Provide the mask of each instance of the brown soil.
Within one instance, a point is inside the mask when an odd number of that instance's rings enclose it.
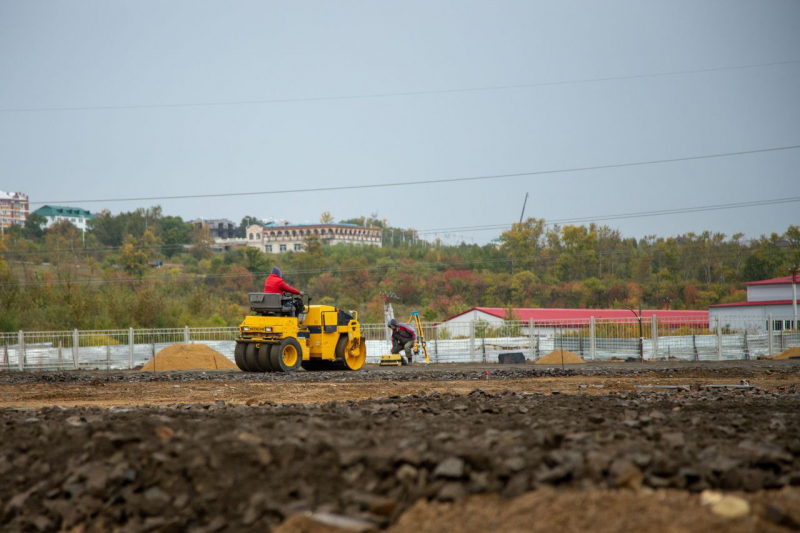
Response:
[[[581,357],[573,352],[561,349],[558,349],[545,356],[537,360],[535,364],[559,365],[562,364],[581,364],[586,362]]]
[[[770,359],[777,360],[786,360],[792,357],[800,357],[800,347],[791,347],[780,353]]]
[[[636,386],[678,386],[695,390],[705,385],[720,384],[739,384],[743,378],[760,391],[796,393],[800,388],[800,365],[787,361],[772,364],[752,363],[735,366],[683,366],[670,371],[627,370],[628,365],[619,365],[617,370],[605,370],[598,374],[589,372],[586,364],[576,371],[545,369],[531,365],[530,370],[492,370],[487,381],[485,371],[430,370],[423,367],[354,372],[300,372],[293,374],[251,374],[238,371],[167,373],[97,372],[83,373],[12,373],[1,375],[7,382],[0,381],[0,407],[39,408],[53,405],[72,406],[90,405],[107,407],[124,406],[209,403],[218,400],[239,404],[249,404],[267,401],[279,403],[309,403],[356,400],[434,392],[464,394],[479,387],[488,392],[512,391],[526,393],[599,396],[618,392],[667,391],[659,388],[641,389]],[[634,367],[645,369],[649,364]],[[570,375],[579,372],[587,375]]]
[[[739,494],[751,504],[751,512],[740,518],[731,519],[715,514],[710,506],[702,504],[699,494],[673,490],[597,490],[593,491],[559,490],[547,487],[512,499],[503,499],[497,495],[480,495],[456,502],[419,501],[410,508],[389,531],[393,533],[436,533],[447,530],[468,533],[481,533],[487,531],[522,532],[587,532],[650,531],[683,532],[701,531],[723,533],[781,531],[779,526],[765,517],[769,512],[763,502],[781,505],[789,514],[787,522],[800,521],[800,490],[795,488],[766,492],[755,495]]]
[[[205,345],[182,344],[168,346],[157,353],[155,357],[144,364],[141,370],[147,372],[160,372],[184,370],[223,370],[236,369],[236,365],[216,351]]]
[[[345,400],[321,404],[286,404],[232,405],[222,401],[203,404],[104,409],[96,408],[0,409],[0,531],[269,531],[297,514],[326,513],[370,522],[373,528],[397,526],[398,531],[537,531],[587,531],[719,531],[722,524],[692,495],[706,490],[731,492],[752,502],[744,517],[727,520],[730,531],[777,531],[799,526],[797,488],[800,482],[800,395],[754,391],[624,392],[599,395],[538,395],[474,390],[467,394],[433,393],[402,397],[396,395],[359,402]],[[273,386],[309,387],[312,383],[272,383]]]

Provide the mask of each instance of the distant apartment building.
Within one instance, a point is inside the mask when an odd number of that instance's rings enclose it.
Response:
[[[54,206],[46,205],[34,211],[34,214],[40,215],[46,219],[45,227],[48,228],[57,223],[63,221],[69,222],[84,233],[88,228],[88,221],[97,217],[86,209],[74,207]]]
[[[196,229],[208,229],[210,237],[214,239],[232,239],[236,238],[236,233],[238,226],[233,222],[227,219],[196,219],[191,222]]]
[[[331,245],[340,244],[378,246],[382,246],[382,233],[380,228],[368,228],[351,224],[318,223],[312,224],[293,224],[286,222],[277,222],[264,225],[250,225],[246,230],[245,238],[225,242],[218,239],[217,244],[224,245],[244,244],[266,253],[302,252],[307,239],[314,237],[318,238],[323,244]]]
[[[28,196],[20,192],[8,192],[0,191],[0,229],[9,228],[14,225],[23,225],[27,219],[29,210],[29,200]]]

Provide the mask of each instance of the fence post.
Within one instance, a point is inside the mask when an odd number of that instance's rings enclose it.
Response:
[[[771,356],[774,354],[774,338],[773,340],[774,325],[773,321],[772,314],[768,314],[768,355]]]
[[[531,360],[535,360],[535,347],[534,324],[534,320],[530,317],[528,321],[529,334],[529,338],[530,352]]]
[[[128,330],[129,344],[129,369],[133,368],[134,345],[134,331],[132,327]]]
[[[744,336],[743,348],[744,350],[744,358],[749,361],[750,359],[749,344],[748,339],[747,332],[745,329]]]
[[[20,371],[24,370],[25,350],[24,332],[21,329],[18,334],[18,367]]]
[[[190,343],[190,333],[188,325],[187,324],[184,328],[184,343],[186,344]]]
[[[721,360],[722,356],[722,333],[721,322],[720,317],[717,317],[716,326],[717,353],[717,361]]]
[[[111,355],[110,346],[110,341],[111,340],[107,341],[106,352],[106,370],[109,371],[110,369],[110,359]]]
[[[79,370],[79,334],[78,329],[74,329],[73,334],[73,361],[75,370]]]
[[[590,356],[591,360],[596,360],[596,326],[595,317],[591,315],[590,320]]]
[[[653,355],[653,359],[657,360],[659,355],[658,340],[658,327],[657,316],[653,315],[651,319],[651,334],[653,349],[652,347]]]
[[[434,348],[435,362],[437,363],[439,362],[438,341],[438,326],[434,324],[433,328],[434,332]]]
[[[470,362],[474,362],[475,350],[475,322],[473,319],[470,323],[470,329],[469,350]]]
[[[63,345],[63,341],[59,340],[58,355],[58,367],[59,371],[64,369],[63,368],[63,358],[62,353]]]

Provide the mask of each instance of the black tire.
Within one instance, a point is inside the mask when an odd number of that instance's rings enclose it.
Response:
[[[270,360],[270,353],[272,345],[268,344],[262,344],[259,349],[256,357],[256,361],[259,369],[262,372],[271,372],[272,368]]]
[[[341,361],[344,360],[346,346],[348,339],[347,335],[342,335],[338,340],[335,349],[335,356],[337,361]]]
[[[302,349],[299,342],[295,338],[289,337],[284,339],[281,343],[271,350],[270,355],[271,364],[273,371],[282,372],[292,372],[300,368],[302,363]]]
[[[244,371],[248,371],[245,360],[245,355],[247,347],[247,343],[241,342],[237,342],[234,353],[234,359],[237,366],[240,370]]]
[[[250,342],[252,343],[248,343],[247,348],[245,354],[245,361],[247,370],[251,372],[258,372],[259,370],[256,359],[257,353],[257,349],[255,343]]]

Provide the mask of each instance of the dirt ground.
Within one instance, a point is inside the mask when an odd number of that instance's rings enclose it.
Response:
[[[107,407],[188,403],[208,403],[220,400],[230,403],[251,404],[266,401],[281,403],[312,403],[348,400],[360,400],[397,395],[403,396],[432,391],[466,394],[477,387],[489,392],[508,390],[524,393],[601,395],[617,392],[632,392],[650,387],[674,387],[696,389],[709,385],[740,385],[742,379],[763,391],[789,391],[800,387],[800,361],[780,362],[733,362],[706,364],[613,364],[568,368],[564,372],[558,366],[545,369],[530,366],[468,365],[423,365],[388,369],[372,365],[360,372],[299,372],[291,375],[246,373],[237,371],[144,373],[136,371],[0,374],[0,407],[38,408],[52,405],[71,406],[94,405]]]
[[[385,529],[398,532],[459,531],[788,531],[800,528],[800,363],[790,361],[745,363],[584,365],[573,369],[469,365],[388,369],[372,367],[360,372],[302,372],[289,376],[234,372],[149,374],[122,372],[0,373],[0,529],[11,531],[358,531]],[[712,500],[724,496],[736,504],[726,511]],[[742,385],[742,380],[755,388],[719,389],[712,384]]]

